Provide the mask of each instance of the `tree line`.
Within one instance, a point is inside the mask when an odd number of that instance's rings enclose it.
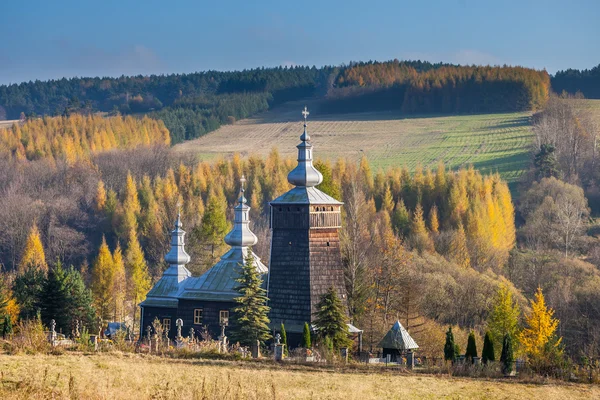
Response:
[[[595,99],[600,99],[600,64],[590,69],[579,70],[575,69],[570,69],[558,71],[551,79],[552,85],[555,92],[560,93],[564,91],[572,95],[579,93],[582,93],[586,98]]]
[[[353,112],[360,109],[368,111],[393,110],[407,114],[424,113],[462,113],[507,112],[542,109],[546,103],[550,90],[550,77],[546,72],[521,67],[461,66],[443,64],[429,65],[427,69],[423,65],[395,60],[387,62],[358,63],[342,70],[335,79],[333,86],[329,88],[327,95],[328,102],[324,106],[329,112]]]

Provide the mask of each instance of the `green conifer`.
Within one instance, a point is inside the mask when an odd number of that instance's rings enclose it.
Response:
[[[453,333],[451,328],[450,326],[446,334],[446,339],[444,347],[444,358],[446,361],[450,361],[454,362],[456,358],[456,345],[454,339]]]
[[[13,332],[12,326],[12,322],[10,316],[7,314],[4,315],[2,330],[2,335],[3,339],[7,339]]]
[[[284,325],[282,321],[280,328],[281,336],[281,343],[285,346],[283,347],[284,351],[284,355],[288,356],[288,349],[287,334]]]
[[[474,363],[474,358],[478,357],[477,356],[477,350],[475,336],[473,331],[471,331],[468,336],[468,341],[465,355],[466,359],[472,361],[470,362]]]
[[[241,294],[235,300],[238,305],[233,309],[234,315],[234,323],[231,336],[233,340],[247,346],[253,345],[257,339],[262,343],[271,337],[269,326],[269,322],[268,313],[270,309],[266,304],[268,300],[266,296],[266,291],[262,287],[262,280],[255,266],[254,260],[251,250],[248,248],[248,254],[242,267],[239,278],[236,280],[240,285],[235,289]]]
[[[317,305],[316,318],[314,322],[317,333],[321,339],[326,340],[328,337],[334,348],[338,348],[349,345],[347,321],[343,306],[334,288],[330,287],[322,297],[320,301]]]
[[[482,361],[485,365],[489,361],[495,361],[495,357],[494,348],[492,337],[490,332],[486,331],[484,339],[484,341],[482,353]]]
[[[511,334],[505,334],[503,341],[502,351],[500,360],[502,364],[502,370],[504,374],[510,374],[512,371],[512,364],[514,360],[513,348]]]
[[[311,338],[310,328],[308,323],[305,323],[304,326],[303,331],[303,335],[301,347],[308,349],[312,347]]]

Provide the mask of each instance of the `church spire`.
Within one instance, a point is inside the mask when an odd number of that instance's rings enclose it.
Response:
[[[319,185],[322,182],[323,178],[322,174],[313,166],[312,149],[312,145],[310,142],[310,137],[307,131],[307,118],[309,114],[307,107],[304,107],[302,114],[304,118],[304,131],[300,138],[302,142],[297,146],[298,150],[298,166],[288,174],[288,182],[293,185],[301,187],[311,187]]]
[[[241,247],[243,248],[257,244],[257,238],[253,232],[249,229],[249,212],[250,208],[247,204],[247,201],[244,194],[245,193],[245,189],[244,185],[246,181],[245,177],[242,175],[240,182],[240,192],[237,205],[234,208],[234,228],[225,236],[225,242],[232,247]]]
[[[190,262],[190,257],[185,250],[185,242],[184,237],[186,233],[182,228],[180,209],[178,213],[174,228],[171,233],[171,249],[165,256],[165,261],[169,264],[169,268],[165,271],[163,275],[176,275],[179,282],[184,279],[190,276],[189,272],[184,266]]]

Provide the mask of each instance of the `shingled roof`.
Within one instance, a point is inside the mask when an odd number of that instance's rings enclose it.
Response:
[[[406,329],[402,325],[398,320],[380,342],[378,346],[385,349],[408,350],[418,349],[419,347],[412,337],[411,337]]]

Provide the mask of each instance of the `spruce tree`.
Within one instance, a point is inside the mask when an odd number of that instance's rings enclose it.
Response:
[[[553,177],[558,177],[559,173],[558,165],[555,154],[556,149],[554,145],[548,144],[542,144],[539,152],[535,155],[534,160],[534,165],[536,169],[536,178],[539,179]]]
[[[348,328],[343,305],[334,288],[330,287],[325,294],[321,297],[320,301],[317,305],[316,317],[314,323],[318,336],[324,341],[327,337],[331,341],[334,348],[339,348],[350,344],[348,337]]]
[[[4,314],[4,316],[2,328],[2,335],[3,339],[7,339],[13,333],[12,322],[10,317],[8,314]]]
[[[304,323],[303,334],[301,346],[303,348],[304,348],[308,349],[312,347],[311,338],[310,328],[308,323]]]
[[[45,278],[45,273],[31,265],[24,273],[17,275],[13,284],[13,295],[20,309],[19,316],[22,319],[31,319],[35,318],[39,310],[39,301]]]
[[[472,361],[470,362],[474,363],[474,358],[478,357],[477,356],[477,352],[476,341],[475,336],[473,331],[471,331],[468,336],[468,341],[465,355],[466,359]]]
[[[80,328],[84,326],[88,327],[90,330],[96,323],[96,312],[93,306],[93,299],[92,292],[86,286],[82,274],[74,268],[72,267],[67,270],[67,280],[69,311],[70,322],[69,326],[73,328],[77,319],[80,323]]]
[[[451,328],[450,326],[446,334],[446,339],[444,347],[444,358],[446,361],[450,361],[454,362],[456,358],[456,345],[454,340],[454,336]]]
[[[486,331],[484,339],[484,341],[482,353],[482,361],[485,365],[489,361],[495,361],[495,357],[493,340],[492,339],[490,331]]]
[[[238,305],[233,309],[234,317],[234,322],[231,334],[233,340],[247,346],[255,344],[256,340],[262,343],[271,337],[269,326],[269,322],[268,313],[270,309],[266,304],[268,300],[266,296],[266,290],[262,288],[262,280],[255,266],[254,258],[250,249],[248,248],[244,264],[241,268],[240,274],[236,281],[240,284],[235,290],[241,295],[234,300]]]
[[[281,341],[284,346],[284,355],[288,356],[288,348],[287,335],[284,324],[282,322],[280,327]]]
[[[42,290],[40,294],[39,305],[41,312],[42,321],[46,327],[50,325],[51,320],[55,319],[57,331],[70,332],[70,322],[69,313],[70,301],[65,270],[62,266],[61,262],[57,262],[49,271],[48,276],[44,282]]]
[[[512,341],[511,335],[506,333],[503,339],[502,351],[500,360],[502,364],[502,370],[504,374],[510,374],[512,371],[512,364],[514,360]]]

